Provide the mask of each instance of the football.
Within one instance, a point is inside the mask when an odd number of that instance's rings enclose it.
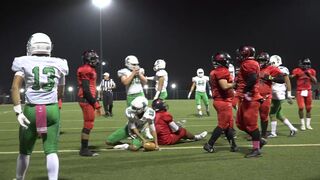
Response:
[[[144,150],[147,151],[154,151],[156,147],[156,146],[154,142],[147,142],[143,144]]]

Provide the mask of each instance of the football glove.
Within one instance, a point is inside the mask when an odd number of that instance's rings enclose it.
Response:
[[[188,97],[188,99],[190,99],[192,92],[189,92]]]
[[[29,124],[30,124],[30,122],[25,116],[23,113],[21,113],[17,115],[17,119],[20,125],[25,128],[27,129]]]

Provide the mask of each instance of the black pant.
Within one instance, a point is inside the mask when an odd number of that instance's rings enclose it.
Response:
[[[112,115],[113,101],[113,92],[111,91],[103,91],[103,103],[104,109],[106,113],[106,114],[111,115]]]

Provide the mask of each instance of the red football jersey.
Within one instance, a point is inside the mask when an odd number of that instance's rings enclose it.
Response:
[[[236,90],[237,96],[242,97],[244,96],[244,87],[246,87],[247,83],[246,81],[248,77],[247,77],[248,75],[253,73],[259,75],[260,71],[260,67],[258,62],[257,61],[252,59],[248,59],[241,62],[240,69],[237,78],[237,84],[238,86]],[[259,79],[258,77],[253,88],[251,91],[253,99],[253,100],[257,100],[262,98],[258,90],[259,84]]]
[[[270,76],[275,77],[283,73],[281,71],[278,67],[272,66],[268,66],[260,69],[259,78],[259,91],[262,96],[264,96],[269,95],[271,98],[272,92],[272,81],[261,79],[266,76]]]
[[[312,86],[312,82],[310,77],[308,77],[305,73],[305,71],[308,71],[310,75],[316,77],[316,71],[312,68],[310,68],[306,70],[304,70],[299,67],[297,68],[296,68],[292,71],[292,75],[296,77],[297,81],[297,89],[298,91],[305,90],[311,90]]]
[[[170,134],[173,133],[169,125],[173,120],[173,119],[172,115],[168,112],[164,111],[160,112],[157,112],[155,118],[155,126],[157,134],[158,140],[159,143],[164,142],[161,144],[165,144],[169,138]]]
[[[91,94],[95,99],[96,97],[96,84],[97,74],[95,68],[94,68],[87,64],[83,64],[85,65],[80,66],[77,71],[77,80],[79,89],[78,92],[78,97],[83,98],[83,93],[82,80],[89,80],[89,86]]]
[[[223,79],[227,80],[228,83],[232,83],[232,77],[228,69],[228,68],[220,66],[210,72],[210,79],[211,89],[214,101],[215,100],[220,100],[227,101],[231,102],[234,95],[234,93],[233,89],[224,90],[220,87],[219,82],[219,80]]]

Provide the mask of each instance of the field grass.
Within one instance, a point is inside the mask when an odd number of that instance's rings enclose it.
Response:
[[[315,130],[299,131],[296,137],[288,137],[289,131],[280,121],[278,125],[278,138],[268,139],[268,144],[263,149],[263,158],[244,159],[244,154],[248,152],[251,146],[250,142],[245,140],[245,134],[237,129],[237,142],[240,147],[240,152],[234,153],[229,152],[228,142],[222,137],[217,142],[217,153],[210,154],[203,151],[201,146],[207,141],[186,142],[171,146],[161,146],[162,150],[157,152],[131,152],[111,149],[104,145],[105,138],[117,128],[123,127],[126,122],[124,115],[125,101],[115,101],[114,106],[114,116],[110,118],[100,117],[96,119],[95,127],[92,131],[90,145],[98,151],[100,155],[96,157],[82,157],[78,155],[80,143],[80,132],[82,128],[82,113],[77,103],[64,103],[62,111],[62,125],[61,129],[63,133],[60,137],[60,145],[59,149],[60,167],[59,179],[64,180],[101,179],[134,180],[139,179],[168,180],[172,179],[177,180],[235,179],[258,180],[295,179],[320,180],[320,125],[319,121],[320,111],[320,101],[314,101],[312,125]],[[11,105],[0,105],[0,180],[11,180],[15,175],[16,158],[18,153],[18,126]],[[210,106],[211,116],[199,118],[195,114],[196,109],[193,100],[168,100],[170,111],[176,120],[187,119],[186,128],[193,133],[198,133],[204,130],[211,132],[216,125],[216,113]],[[26,179],[37,180],[47,179],[45,160],[40,139],[38,140],[30,164]],[[299,127],[299,120],[296,105],[289,106],[285,104],[284,113],[296,127]]]

